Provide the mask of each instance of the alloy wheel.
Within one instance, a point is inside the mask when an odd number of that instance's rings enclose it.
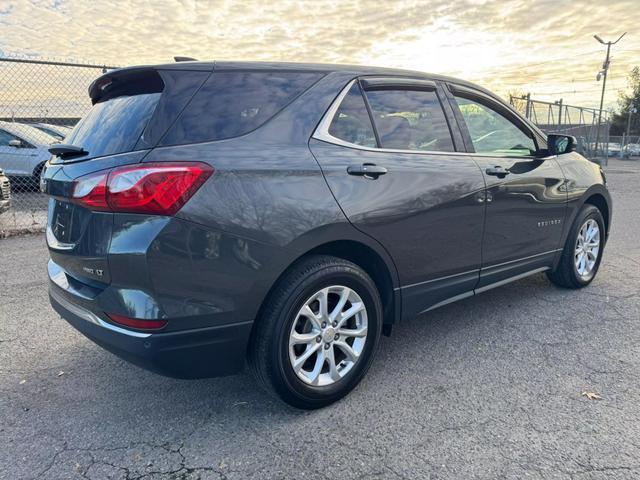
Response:
[[[318,290],[306,300],[298,312],[291,328],[288,345],[290,363],[297,377],[309,385],[318,386],[327,386],[333,384],[346,376],[357,363],[364,349],[367,338],[367,309],[361,297],[351,288],[339,284]]]
[[[580,228],[576,242],[574,254],[574,262],[578,275],[584,279],[588,279],[593,272],[597,261],[600,248],[600,229],[597,222],[593,219],[589,219]]]

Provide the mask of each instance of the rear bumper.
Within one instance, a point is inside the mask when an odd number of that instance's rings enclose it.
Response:
[[[112,324],[97,314],[84,307],[56,284],[51,282],[49,292],[51,304],[58,314],[75,328],[95,343],[122,358],[143,368],[163,375],[178,378],[200,378],[233,374],[239,371],[243,368],[252,322],[246,322],[180,331],[152,333],[140,332],[125,329]]]
[[[51,258],[48,264],[51,302],[60,315],[86,336],[106,349],[144,368],[169,376],[184,378],[219,376],[237,372],[243,367],[252,326],[274,273],[264,266],[266,253],[253,242],[179,218],[136,214],[115,214],[75,210],[70,220],[64,217],[64,207],[58,199],[50,199],[47,239]],[[134,319],[168,321],[165,328],[149,334],[115,324],[108,315],[118,315]],[[56,239],[50,226],[62,216],[63,225],[76,225],[78,230],[67,244]]]

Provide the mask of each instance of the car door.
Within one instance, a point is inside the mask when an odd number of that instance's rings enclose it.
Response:
[[[343,90],[325,116],[310,142],[310,147],[321,167],[331,190],[347,217],[355,227],[379,241],[393,258],[399,274],[403,304],[403,317],[410,317],[442,303],[471,294],[478,280],[481,261],[481,243],[484,215],[484,181],[481,171],[470,156],[457,153],[462,148],[462,138],[454,123],[450,106],[442,103],[442,94],[435,82],[415,79],[366,77],[353,81]]]
[[[16,147],[9,144],[10,141],[15,140],[20,140],[18,137],[4,130],[0,129],[0,167],[4,170],[7,175],[19,175],[23,173],[20,167],[24,160],[26,155],[23,148]]]
[[[566,211],[566,194],[564,175],[555,157],[539,153],[546,152],[545,138],[535,132],[512,110],[487,94],[468,87],[452,85],[450,98],[469,152],[481,168],[486,181],[486,217],[482,251],[483,260],[478,291],[487,288],[505,280],[549,267],[559,250]]]

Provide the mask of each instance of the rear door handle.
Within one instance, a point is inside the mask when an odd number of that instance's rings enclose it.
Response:
[[[501,166],[495,166],[493,167],[488,167],[485,171],[486,175],[496,176],[499,178],[503,178],[510,173],[509,171],[505,169]]]
[[[360,176],[364,176],[365,178],[374,179],[378,178],[378,176],[386,174],[388,172],[387,168],[370,163],[365,163],[360,165],[352,165],[347,168],[347,173],[350,175]]]

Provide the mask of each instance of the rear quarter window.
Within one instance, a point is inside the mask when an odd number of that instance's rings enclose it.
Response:
[[[178,120],[165,136],[160,143],[163,146],[203,142],[225,139],[242,135],[254,130],[264,124],[321,77],[321,73],[281,72],[267,71],[263,72],[224,71],[213,73],[194,97]]]
[[[345,97],[333,118],[330,126],[328,132],[331,136],[353,144],[374,148],[378,146],[370,117],[368,112],[358,83],[354,83]]]

